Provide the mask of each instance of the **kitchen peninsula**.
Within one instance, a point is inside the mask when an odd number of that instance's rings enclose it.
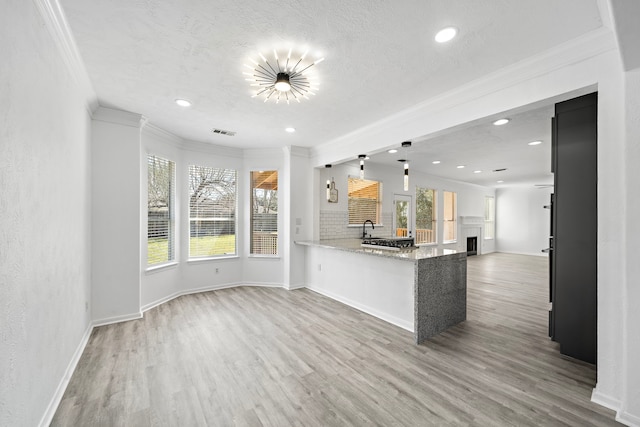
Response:
[[[335,240],[299,241],[295,243],[306,247],[305,261],[306,265],[305,282],[307,288],[413,332],[416,345],[466,319],[466,252],[462,252],[429,246],[425,246],[407,250],[394,251],[361,247],[361,239],[333,239]]]

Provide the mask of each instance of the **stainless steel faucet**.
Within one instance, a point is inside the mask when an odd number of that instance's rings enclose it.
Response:
[[[371,220],[368,219],[364,221],[363,226],[363,233],[362,237],[363,241],[367,236],[366,235],[365,227],[367,222],[369,222],[371,224],[372,230],[375,229],[374,224]]]

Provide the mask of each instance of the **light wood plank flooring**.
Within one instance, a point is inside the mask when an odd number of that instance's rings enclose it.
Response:
[[[547,338],[547,258],[504,254],[491,254],[468,259],[468,320],[419,346],[413,344],[413,334],[308,290],[287,291],[282,289],[242,287],[184,296],[148,311],[142,320],[95,328],[51,425],[58,426],[358,426],[501,425],[520,426],[559,425],[614,425],[614,413],[589,401],[595,378],[595,367],[560,356],[557,345]]]

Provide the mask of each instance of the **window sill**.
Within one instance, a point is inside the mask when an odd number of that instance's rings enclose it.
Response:
[[[361,228],[364,226],[361,224],[348,224],[347,227],[350,228]],[[374,227],[384,227],[384,225],[382,224],[374,224]]]
[[[151,274],[169,269],[177,267],[179,263],[174,261],[149,267],[145,270],[145,274]]]
[[[454,240],[450,241],[444,241],[443,244],[445,245],[452,244],[456,244],[457,242],[457,240]]]
[[[194,263],[196,264],[205,262],[223,260],[236,259],[240,258],[235,254],[231,255],[225,255],[210,257],[189,258],[187,261],[188,264]]]
[[[483,240],[494,240],[494,238],[483,238]]]
[[[414,244],[418,247],[422,247],[435,246],[439,245],[435,242],[433,243],[420,243]]]
[[[279,260],[281,256],[277,255],[271,255],[253,254],[249,254],[248,257],[250,258],[269,259]]]

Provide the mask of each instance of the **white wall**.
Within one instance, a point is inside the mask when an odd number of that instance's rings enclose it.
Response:
[[[94,114],[92,125],[92,196],[92,316],[95,323],[102,324],[136,318],[140,318],[140,252],[139,248],[140,220],[140,174],[139,170],[140,156],[140,115],[101,107]]]
[[[542,208],[550,203],[550,195],[553,191],[552,188],[518,187],[510,187],[508,188],[499,188],[496,192],[496,251],[501,252],[541,256],[548,256],[540,251],[549,246],[550,226],[550,210]]]
[[[90,326],[90,256],[90,164],[88,94],[75,80],[51,35],[35,1],[3,0],[0,16],[0,100],[0,242],[0,426],[35,426],[49,417],[64,389],[65,375],[70,375]]]
[[[637,330],[640,323],[640,311],[637,306],[640,301],[640,264],[637,259],[637,241],[640,234],[640,199],[638,195],[637,185],[640,181],[640,169],[638,163],[640,156],[640,68],[626,73],[625,78],[625,93],[626,113],[625,117],[627,149],[626,154],[631,162],[626,170],[626,180],[629,194],[626,198],[627,224],[628,238],[626,244],[626,252],[629,256],[626,263],[627,275],[630,279],[627,283],[626,291],[623,295],[625,303],[624,311],[626,315],[624,340],[625,344],[624,365],[624,390],[623,413],[628,421],[640,426],[640,365],[638,361],[640,353],[640,335]]]

